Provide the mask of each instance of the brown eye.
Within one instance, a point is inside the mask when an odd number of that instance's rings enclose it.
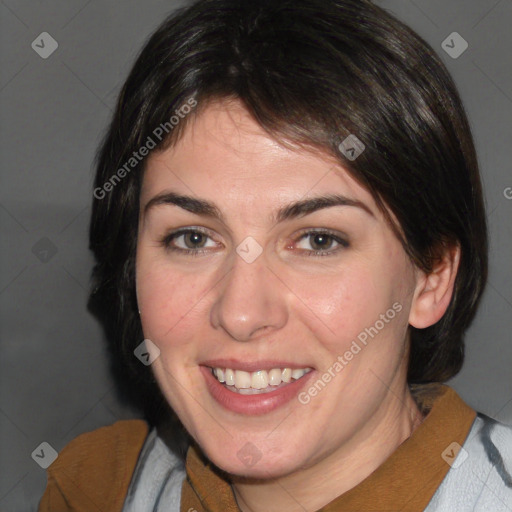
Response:
[[[331,248],[333,244],[334,240],[332,236],[326,234],[321,233],[309,234],[311,247],[315,250],[326,250]]]
[[[203,247],[206,242],[207,238],[204,234],[197,232],[187,232],[189,233],[182,234],[184,242],[187,248],[193,249]]]
[[[205,251],[201,249],[210,249],[215,247],[218,245],[207,233],[197,229],[188,228],[178,230],[167,235],[160,241],[166,250],[172,251],[185,254],[198,254]]]
[[[296,246],[299,249],[306,255],[317,256],[324,256],[333,255],[342,249],[348,247],[349,243],[338,234],[321,231],[306,231],[299,239]]]

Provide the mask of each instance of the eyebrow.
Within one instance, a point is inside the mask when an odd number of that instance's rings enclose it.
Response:
[[[374,218],[375,216],[371,209],[361,201],[338,194],[331,194],[300,200],[291,203],[279,209],[272,217],[276,223],[301,217],[322,209],[338,206],[347,206],[360,208]],[[206,200],[179,194],[172,192],[164,192],[155,196],[147,202],[143,210],[145,216],[152,208],[163,205],[174,205],[197,215],[214,218],[225,223],[225,219],[219,208],[213,203]]]

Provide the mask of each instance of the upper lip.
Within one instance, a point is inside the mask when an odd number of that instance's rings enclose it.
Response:
[[[240,370],[248,372],[254,372],[260,370],[269,370],[275,368],[289,368],[293,369],[312,368],[310,365],[293,363],[280,360],[243,361],[232,359],[216,359],[204,361],[199,364],[205,366],[212,368],[228,368],[234,370]]]

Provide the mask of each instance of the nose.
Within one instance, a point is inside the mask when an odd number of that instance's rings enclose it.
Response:
[[[236,341],[249,341],[262,336],[266,336],[281,328],[286,324],[288,316],[285,291],[282,284],[267,266],[262,255],[255,262],[248,263],[235,254],[231,269],[219,285],[219,293],[211,309],[211,324],[216,329],[222,329]]]

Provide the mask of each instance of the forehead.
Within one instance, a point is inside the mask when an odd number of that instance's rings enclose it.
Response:
[[[141,203],[147,202],[152,196],[168,189],[181,193],[213,200],[225,208],[242,206],[246,209],[252,205],[261,208],[268,204],[282,203],[320,194],[338,193],[363,201],[376,212],[377,208],[370,193],[359,184],[335,158],[324,151],[294,147],[286,147],[270,136],[250,115],[239,101],[216,101],[201,109],[196,116],[190,119],[180,139],[173,145],[165,150],[153,153],[148,157],[141,196]]]

